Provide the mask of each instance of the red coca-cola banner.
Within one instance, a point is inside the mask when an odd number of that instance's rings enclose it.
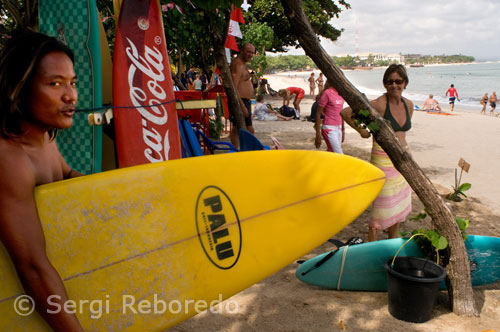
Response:
[[[119,167],[124,167],[181,158],[180,141],[174,94],[160,10],[157,0],[123,0],[116,35],[113,60],[113,96],[116,142]]]

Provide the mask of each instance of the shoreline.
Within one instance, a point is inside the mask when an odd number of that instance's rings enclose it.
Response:
[[[307,81],[307,76],[314,72],[316,76],[320,73],[319,69],[311,72],[292,71],[273,74],[264,75],[273,89],[277,91],[292,86],[303,88],[306,94],[306,97],[310,97],[309,92],[309,85]],[[455,104],[455,110],[459,113],[479,114],[481,110],[482,106],[478,104],[464,104],[458,101]],[[419,95],[417,96],[414,94],[410,96],[406,92],[402,95],[409,99],[420,107],[422,107],[428,95]],[[450,108],[447,97],[435,96],[436,99],[440,99],[440,105],[443,109]],[[374,94],[374,89],[359,87],[371,91],[365,94],[369,100],[373,99],[379,96],[381,94]],[[384,70],[388,67],[378,67],[373,70]],[[500,108],[496,107],[496,113],[499,114]],[[489,104],[486,111],[489,112]],[[382,87],[380,87],[380,91],[382,91]],[[344,107],[348,106],[346,103]],[[346,76],[348,80],[350,79]]]
[[[500,207],[496,203],[500,198],[500,186],[496,185],[491,179],[497,171],[495,166],[500,165],[500,156],[495,138],[500,132],[500,117],[490,116],[487,109],[487,115],[482,115],[476,110],[472,111],[456,103],[454,113],[451,113],[449,104],[440,104],[444,112],[454,114],[450,116],[435,114],[430,114],[424,111],[413,111],[413,128],[409,132],[407,138],[415,160],[433,182],[451,189],[454,184],[454,170],[457,166],[459,158],[463,158],[472,165],[470,172],[463,174],[462,181],[471,183],[472,187],[466,195],[471,195],[487,203],[488,207],[496,213],[500,214]],[[297,86],[304,89],[306,96],[301,103],[301,117],[309,115],[314,99],[308,95],[309,89],[307,81],[297,78],[269,75],[268,80],[272,88],[276,90],[292,86]],[[345,145],[363,149],[368,155],[371,148],[371,141],[361,139],[355,130],[347,126]],[[266,95],[265,103],[271,103],[273,107],[281,107],[283,98]],[[301,126],[290,130],[311,131],[311,137],[307,139],[314,141],[314,134],[311,122],[305,122],[311,126],[310,130]],[[412,100],[420,107],[424,101]],[[258,121],[254,121],[267,127],[269,123]],[[280,124],[272,127],[285,127],[287,124]],[[378,96],[366,95],[370,100]],[[256,136],[260,139],[258,129]],[[299,146],[305,144],[297,142]]]
[[[199,331],[215,332],[272,331],[284,332],[299,331],[332,331],[381,332],[385,331],[402,332],[445,331],[462,332],[496,330],[500,317],[498,306],[500,302],[500,282],[490,285],[474,287],[474,299],[480,311],[481,317],[459,317],[452,313],[447,305],[448,297],[445,291],[440,292],[431,320],[422,324],[414,324],[395,319],[388,312],[387,292],[360,292],[327,290],[302,283],[295,276],[297,264],[292,262],[278,272],[225,301],[239,304],[238,312],[233,314],[202,313],[170,329],[172,332]],[[500,134],[500,122],[479,115],[466,113],[455,116],[432,115],[425,112],[414,112],[413,125],[407,137],[413,157],[441,195],[450,192],[458,159],[462,157],[471,164],[470,173],[463,173],[462,182],[472,182],[472,189],[466,192],[468,198],[459,203],[446,200],[455,215],[470,220],[467,234],[494,236],[500,236],[500,211],[497,203],[500,198],[500,189],[490,180],[500,162],[500,154],[492,139]],[[285,121],[253,121],[257,137],[264,145],[274,146],[270,136],[276,137],[285,149],[298,149],[315,150],[313,123],[300,120]],[[366,161],[370,159],[371,139],[362,139],[356,131],[348,126],[343,146],[344,153]],[[333,237],[344,242],[355,236],[367,240],[367,226],[370,215],[370,207],[354,221]],[[406,221],[400,225],[403,232],[418,228],[432,227],[428,217],[425,221]],[[333,245],[327,242],[299,259],[309,259],[321,253],[336,249]],[[412,196],[413,206],[410,216],[416,216],[424,207],[414,192]],[[309,114],[313,99],[307,95],[302,102],[302,116]],[[264,101],[278,108],[282,103],[282,98],[273,98],[267,95]],[[385,239],[385,235],[380,233],[379,240]],[[322,141],[321,151],[326,148]]]

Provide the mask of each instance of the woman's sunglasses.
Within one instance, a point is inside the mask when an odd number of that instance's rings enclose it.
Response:
[[[398,84],[396,85],[401,85],[405,83],[405,81],[400,79],[393,80],[391,79],[392,80],[388,80],[384,83],[389,86],[393,84],[394,83]]]

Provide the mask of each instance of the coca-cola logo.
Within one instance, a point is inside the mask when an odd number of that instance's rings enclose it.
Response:
[[[139,28],[144,31],[148,29],[149,27],[149,21],[147,17],[141,17],[143,16],[139,17],[137,23]]]
[[[168,130],[162,135],[153,125],[161,126],[167,123],[168,119],[168,114],[164,105],[160,105],[165,101],[167,94],[160,84],[165,80],[163,60],[163,55],[156,47],[150,48],[146,45],[144,47],[144,54],[140,55],[136,46],[130,39],[126,38],[129,44],[126,50],[127,57],[131,62],[128,72],[128,76],[129,94],[130,100],[142,117],[142,126],[143,140],[147,147],[144,151],[145,157],[151,162],[157,162],[168,160],[168,153],[170,149],[170,143],[168,139]],[[134,80],[137,72],[148,78],[146,85],[148,89],[145,91],[140,87],[134,86]]]

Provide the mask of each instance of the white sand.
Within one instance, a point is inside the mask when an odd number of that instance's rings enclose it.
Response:
[[[482,317],[459,317],[451,313],[446,303],[447,297],[446,292],[441,292],[431,320],[420,325],[396,320],[387,311],[387,293],[369,292],[340,292],[313,287],[300,282],[294,275],[297,264],[293,263],[263,281],[234,296],[229,300],[238,304],[238,313],[202,313],[174,327],[169,331],[239,332],[256,331],[301,331],[321,332],[326,331],[375,331],[412,332],[421,331],[472,332],[493,331],[500,332],[500,283],[474,288],[474,298]],[[500,211],[497,203],[500,199],[499,178],[495,169],[500,166],[500,118],[465,113],[457,109],[457,116],[430,115],[424,112],[414,112],[412,127],[407,138],[414,158],[442,195],[449,191],[454,182],[454,172],[460,156],[471,164],[470,172],[463,175],[462,182],[472,182],[472,189],[466,193],[470,197],[461,203],[450,203],[456,215],[470,219],[469,234],[500,236]],[[314,131],[311,122],[294,120],[262,122],[255,121],[256,135],[264,144],[273,145],[269,135],[275,136],[286,149],[314,149]],[[363,139],[349,127],[343,147],[345,153],[367,160],[371,149],[371,139]],[[345,241],[354,235],[367,239],[368,211],[334,237]],[[289,78],[287,73],[281,76],[271,75],[267,77],[272,88],[276,90],[290,86],[302,87],[308,93],[309,89],[306,81]],[[331,244],[324,244],[303,258],[307,259],[334,248]],[[309,113],[313,100],[307,96],[301,103],[303,116]],[[406,231],[421,227],[421,222],[407,221],[402,226],[402,230]],[[424,207],[414,194],[412,216],[417,214]],[[283,99],[268,97],[266,101],[277,107],[281,105]]]

